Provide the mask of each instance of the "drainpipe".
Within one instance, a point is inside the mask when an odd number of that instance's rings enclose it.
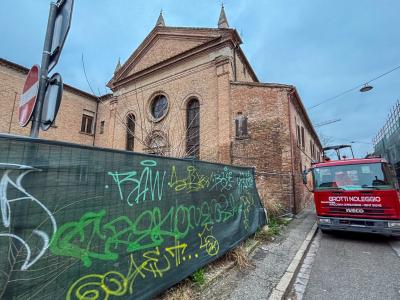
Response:
[[[294,151],[293,145],[292,128],[291,116],[292,117],[290,106],[292,94],[296,91],[292,87],[287,94],[288,96],[288,104],[289,124],[289,130],[290,142],[291,148],[290,146],[291,152],[291,160],[292,176],[291,174],[292,180],[291,179],[292,183],[293,198],[292,213],[295,214],[296,212],[296,197],[295,190],[296,192],[295,177],[295,172],[294,155],[293,151]]]
[[[97,126],[98,112],[99,104],[100,100],[98,99],[97,98],[96,105],[95,121],[94,124],[94,131],[93,142],[93,146],[95,146],[96,130]]]
[[[14,100],[13,105],[11,116],[9,126],[8,133],[10,134],[11,132],[12,122],[15,106],[16,101],[17,97],[17,94],[19,93],[15,92]]]
[[[236,53],[237,45],[235,45],[233,50],[233,54],[234,68],[234,82],[238,81],[237,80],[237,70],[236,57]]]

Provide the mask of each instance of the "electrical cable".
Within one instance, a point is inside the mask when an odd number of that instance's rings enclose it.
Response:
[[[348,138],[339,138],[331,136],[326,136],[324,137],[330,138],[334,140],[340,140],[345,141],[349,143],[353,143],[366,144],[371,145],[374,143],[362,141],[354,139]]]
[[[327,102],[335,99],[339,97],[343,96],[343,95],[358,89],[378,79],[395,71],[398,69],[400,69],[400,65],[396,67],[374,78],[364,83],[340,93],[332,97],[330,97],[322,101],[321,102],[307,108],[309,110],[310,110],[319,106]]]

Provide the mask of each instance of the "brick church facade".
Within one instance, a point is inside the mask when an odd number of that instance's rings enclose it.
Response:
[[[102,147],[170,156],[198,158],[202,160],[255,167],[259,191],[264,201],[274,200],[284,204],[288,212],[298,212],[305,206],[310,196],[301,183],[301,171],[310,166],[312,160],[320,160],[322,146],[307,114],[295,87],[290,85],[260,82],[240,47],[242,41],[236,30],[229,27],[223,7],[217,28],[167,27],[161,13],[155,27],[122,66],[119,62],[108,86],[113,93],[98,98],[66,84],[58,117],[54,125],[46,132],[41,132],[39,137]],[[18,104],[27,69],[7,60],[0,59],[0,133],[29,135],[29,128],[18,127]]]

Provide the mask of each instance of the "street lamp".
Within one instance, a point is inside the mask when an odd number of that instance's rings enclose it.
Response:
[[[367,83],[358,91],[363,92],[367,92],[373,89],[373,86],[371,86]]]

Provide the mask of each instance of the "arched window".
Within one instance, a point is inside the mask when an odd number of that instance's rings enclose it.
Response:
[[[186,130],[187,134],[186,139],[186,152],[187,156],[191,156],[199,158],[200,150],[200,105],[198,99],[191,99],[187,105],[187,121]]]
[[[135,117],[133,114],[129,114],[127,117],[127,135],[126,150],[131,151],[135,150],[134,149],[134,143],[135,125]]]

